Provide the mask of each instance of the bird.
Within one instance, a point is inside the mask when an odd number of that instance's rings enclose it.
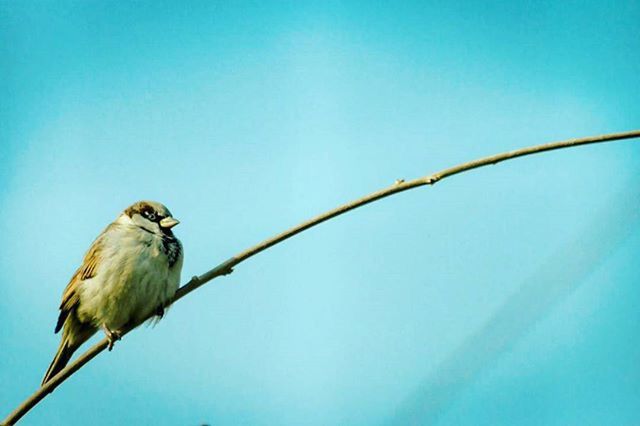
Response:
[[[108,349],[112,349],[124,330],[138,325],[151,315],[151,320],[159,321],[163,316],[166,308],[178,288],[183,261],[183,246],[171,229],[179,223],[162,203],[151,201],[138,201],[128,207],[95,239],[85,255],[82,264],[73,275],[63,293],[54,333],[63,332],[58,349],[42,381],[42,386],[66,366],[75,351],[100,329],[108,338]]]

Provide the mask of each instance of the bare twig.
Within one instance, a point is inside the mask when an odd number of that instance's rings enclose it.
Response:
[[[235,266],[270,247],[323,222],[357,208],[386,197],[415,188],[427,185],[432,185],[445,178],[474,169],[516,158],[548,151],[578,146],[640,137],[640,129],[631,132],[618,133],[550,143],[516,150],[479,159],[458,165],[427,176],[408,181],[398,180],[390,187],[380,190],[329,211],[313,218],[262,242],[244,251],[229,259],[207,272],[199,276],[195,276],[177,291],[171,303],[174,303],[194,290],[217,277],[230,274]],[[101,352],[109,346],[106,338],[93,346],[41,387],[4,419],[2,425],[12,425],[50,393],[59,385]],[[122,335],[127,334],[133,327],[123,331]]]

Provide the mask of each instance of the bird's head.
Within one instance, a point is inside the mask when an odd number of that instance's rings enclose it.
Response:
[[[139,201],[126,208],[118,220],[122,222],[126,222],[140,227],[150,232],[161,235],[172,235],[171,228],[180,223],[177,219],[173,218],[167,207],[160,203],[152,201]]]

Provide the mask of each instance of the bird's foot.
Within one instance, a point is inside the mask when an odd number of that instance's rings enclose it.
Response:
[[[161,319],[162,319],[165,313],[165,310],[163,305],[159,305],[156,309],[155,311],[155,315]]]
[[[102,328],[108,340],[108,349],[110,352],[113,348],[116,341],[121,340],[122,335],[120,331],[116,330],[111,330],[105,325],[103,325]]]

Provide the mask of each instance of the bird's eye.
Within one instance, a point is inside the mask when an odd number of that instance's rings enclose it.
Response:
[[[156,217],[156,215],[153,211],[149,211],[147,210],[143,212],[144,216],[151,221],[155,221]]]

